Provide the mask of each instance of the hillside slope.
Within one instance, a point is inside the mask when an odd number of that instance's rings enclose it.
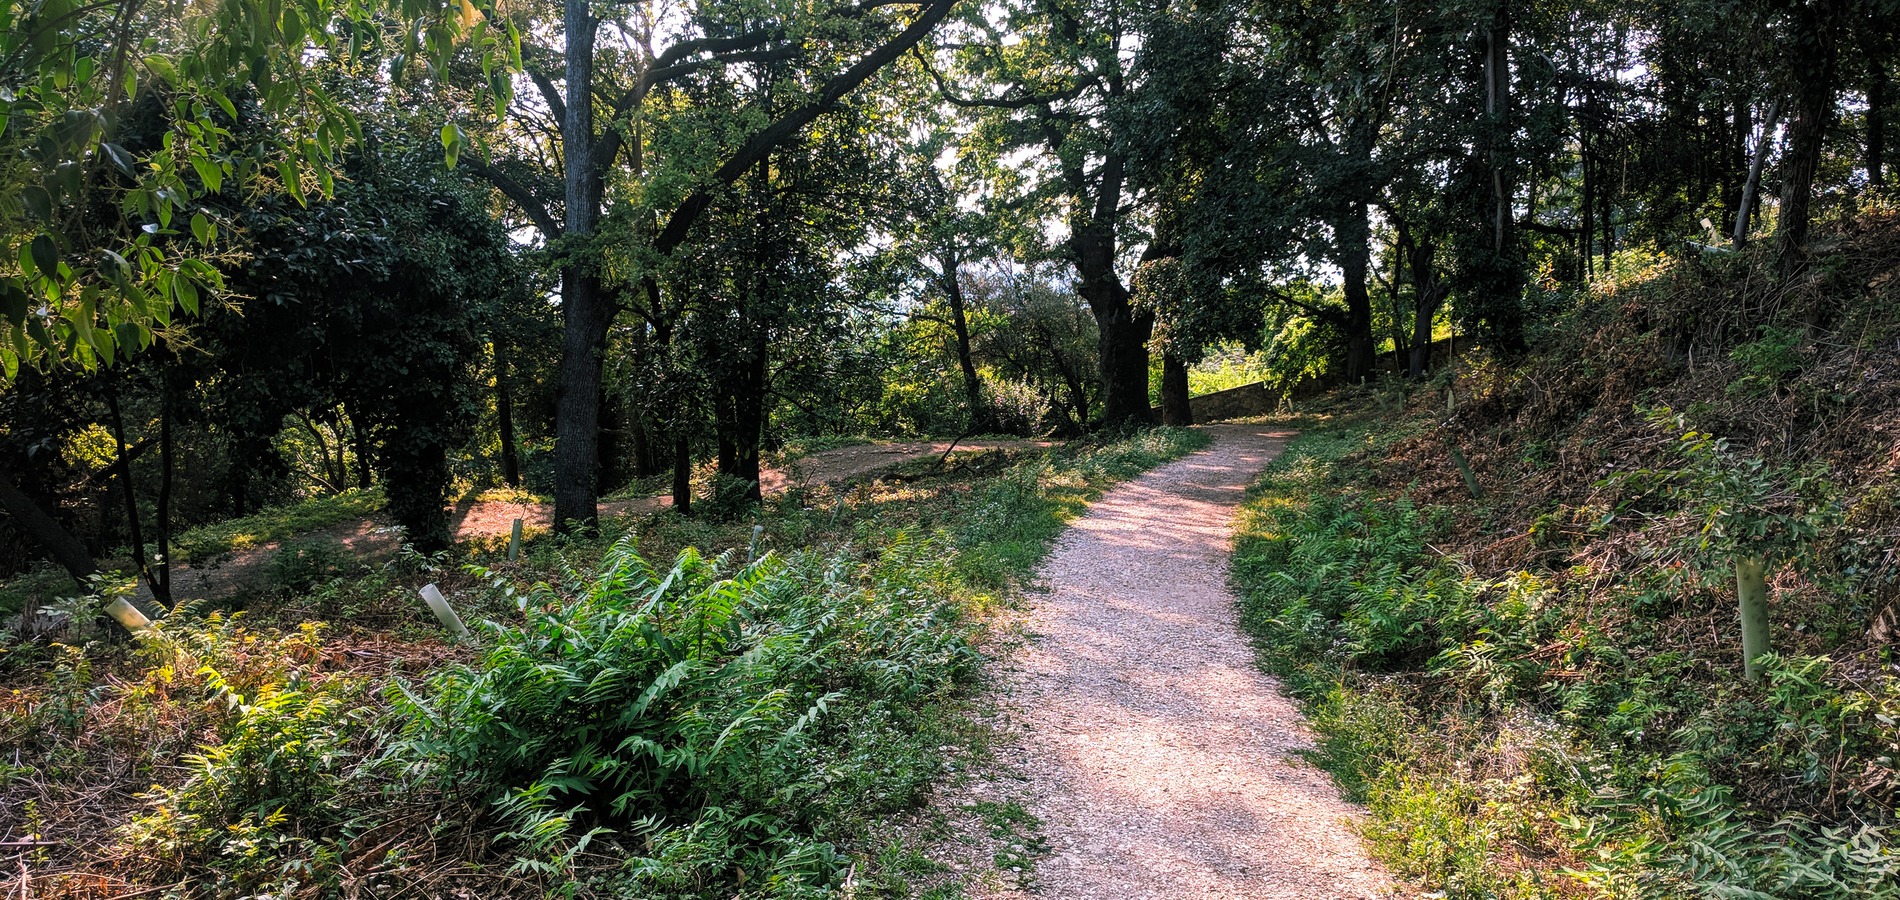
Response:
[[[1900,864],[1890,832],[1900,780],[1900,696],[1892,646],[1900,572],[1900,215],[1869,216],[1819,242],[1814,259],[1794,278],[1780,283],[1765,252],[1663,261],[1574,297],[1530,358],[1510,362],[1470,355],[1432,386],[1365,389],[1340,398],[1351,414],[1296,445],[1255,491],[1235,568],[1246,614],[1272,667],[1291,676],[1326,737],[1322,757],[1375,811],[1370,834],[1391,864],[1448,896],[1900,897]],[[1737,602],[1736,560],[1765,560],[1772,648],[1761,683],[1745,680]],[[1480,494],[1474,498],[1453,451],[1466,457]]]

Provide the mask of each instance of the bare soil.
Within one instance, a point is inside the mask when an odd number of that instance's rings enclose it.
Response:
[[[1290,434],[1261,424],[1211,427],[1215,445],[1112,490],[1064,534],[1040,573],[1048,585],[1027,613],[1028,641],[1007,656],[995,699],[1003,722],[997,774],[948,799],[962,813],[1015,801],[1039,820],[1047,853],[1030,873],[1009,871],[974,890],[982,898],[1188,898],[1316,900],[1397,896],[1399,888],[1368,856],[1352,825],[1360,814],[1324,774],[1301,759],[1312,740],[1297,710],[1257,665],[1254,652],[1236,627],[1235,599],[1226,586],[1231,519],[1249,481],[1281,450]]]

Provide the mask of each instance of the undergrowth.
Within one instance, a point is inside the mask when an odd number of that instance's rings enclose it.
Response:
[[[485,548],[467,552],[460,568],[411,554],[340,578],[314,572],[309,589],[240,611],[188,605],[129,643],[81,630],[0,657],[0,839],[32,839],[35,888],[89,898],[168,889],[175,896],[240,897],[438,895],[702,898],[828,897],[849,882],[856,897],[904,896],[915,854],[898,850],[879,823],[921,804],[933,784],[968,756],[964,709],[988,610],[1014,596],[1065,522],[1106,486],[1206,443],[1201,433],[1164,429],[1100,446],[1068,446],[1023,458],[978,454],[840,489],[802,489],[727,521],[662,514],[624,523],[616,539],[538,537],[518,563]],[[425,579],[441,584],[474,631],[475,647],[444,642],[412,590]]]
[[[1397,871],[1450,898],[1900,898],[1900,852],[1892,845],[1896,774],[1900,774],[1900,682],[1890,672],[1854,677],[1829,656],[1795,651],[1766,658],[1766,685],[1741,681],[1725,557],[1705,552],[1736,540],[1778,540],[1784,560],[1813,562],[1845,541],[1811,469],[1781,469],[1731,454],[1692,431],[1661,469],[1620,473],[1600,485],[1627,498],[1592,515],[1531,522],[1517,565],[1482,575],[1466,559],[1442,550],[1493,508],[1471,503],[1422,504],[1371,474],[1409,434],[1377,420],[1305,435],[1271,467],[1243,511],[1233,568],[1245,626],[1306,708],[1320,737],[1314,757],[1371,811],[1365,834],[1377,854]],[[1587,548],[1613,535],[1644,546],[1639,567],[1611,568]],[[1797,628],[1843,640],[1841,625],[1811,614]],[[1536,555],[1539,543],[1570,548],[1561,565]],[[1652,415],[1650,426],[1666,430],[1674,420]]]
[[[1309,432],[1272,466],[1244,509],[1233,569],[1246,627],[1307,708],[1319,735],[1316,757],[1371,811],[1366,836],[1391,867],[1447,897],[1900,898],[1900,675],[1893,647],[1900,630],[1900,459],[1892,450],[1900,410],[1900,212],[1873,206],[1818,239],[1814,257],[1785,277],[1771,248],[1669,259],[1653,253],[1621,253],[1611,276],[1550,298],[1557,313],[1540,324],[1539,350],[1508,361],[1473,352],[1423,386],[1397,382],[1346,392],[1362,411],[1354,424]],[[1762,681],[1745,678],[1737,579],[1741,566],[1767,573],[1769,653],[1758,657]]]
[[[243,550],[342,523],[370,516],[381,510],[384,502],[380,488],[346,490],[337,494],[314,498],[263,510],[252,515],[191,529],[175,538],[174,545],[180,560],[200,563],[224,553]]]

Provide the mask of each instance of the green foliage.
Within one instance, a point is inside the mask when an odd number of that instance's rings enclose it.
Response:
[[[379,487],[366,490],[348,490],[338,494],[318,497],[193,529],[174,538],[174,550],[183,559],[201,564],[231,551],[244,550],[373,515],[382,507],[383,497]]]
[[[1899,856],[1877,811],[1893,787],[1900,681],[1846,682],[1828,658],[1765,657],[1770,689],[1764,697],[1717,675],[1720,670],[1679,651],[1654,649],[1657,631],[1629,611],[1651,608],[1655,592],[1696,591],[1695,578],[1627,585],[1547,580],[1522,571],[1485,579],[1430,546],[1453,512],[1421,509],[1371,493],[1343,461],[1356,451],[1380,452],[1349,427],[1302,437],[1271,469],[1244,512],[1233,567],[1245,626],[1260,638],[1267,665],[1286,676],[1320,733],[1316,757],[1371,808],[1368,838],[1388,863],[1451,897],[1564,897],[1558,881],[1580,882],[1609,897],[1769,897],[1834,898],[1894,896]],[[1769,507],[1781,475],[1733,458],[1715,440],[1692,434],[1680,456],[1684,469],[1648,474],[1645,515],[1707,527],[1684,539],[1678,527],[1663,533],[1691,544],[1744,539],[1797,548],[1804,532],[1786,523],[1757,527],[1741,518]],[[1765,804],[1759,778],[1831,793],[1854,770],[1859,814],[1825,816],[1827,804]]]
[[[331,161],[360,131],[357,121],[324,78],[341,59],[363,60],[394,49],[398,77],[402,59],[421,56],[440,69],[460,46],[481,57],[484,69],[519,62],[519,42],[507,17],[492,21],[473,5],[423,2],[289,3],[239,2],[186,10],[159,10],[136,3],[8,2],[0,5],[0,58],[7,60],[9,88],[0,97],[0,148],[10,161],[0,175],[0,381],[13,381],[22,365],[67,362],[94,369],[149,348],[176,311],[196,316],[202,302],[225,291],[225,280],[210,261],[228,251],[203,201],[218,194],[234,197],[281,189],[303,204],[310,193],[332,189]],[[166,122],[161,135],[128,136],[124,125],[157,106]]]
[[[1686,427],[1686,418],[1663,407],[1643,412],[1654,428],[1678,436],[1675,448],[1678,466],[1665,469],[1638,469],[1612,476],[1605,485],[1624,489],[1624,497],[1611,517],[1623,511],[1641,512],[1659,501],[1664,509],[1686,513],[1695,528],[1686,548],[1711,569],[1724,569],[1738,555],[1758,557],[1772,564],[1813,559],[1812,542],[1821,531],[1842,518],[1825,465],[1817,463],[1799,467],[1772,467],[1759,457],[1745,457],[1731,450],[1728,440]]]
[[[321,584],[343,574],[353,564],[353,558],[342,542],[328,535],[309,535],[285,542],[271,558],[268,566],[270,578],[274,587],[283,592],[295,594],[306,593]]]
[[[1800,371],[1804,365],[1800,347],[1803,335],[1800,329],[1765,325],[1758,340],[1735,347],[1730,353],[1730,357],[1742,366],[1742,373],[1730,386],[1730,391],[1754,395],[1767,394],[1779,386],[1787,377]]]
[[[642,838],[654,855],[630,863],[630,882],[668,891],[708,881],[742,883],[748,870],[793,884],[823,885],[834,876],[835,852],[811,833],[815,812],[841,804],[875,809],[880,799],[867,791],[883,774],[863,768],[877,759],[846,756],[854,732],[909,720],[918,706],[942,699],[976,662],[958,613],[932,572],[949,548],[930,541],[901,539],[867,569],[868,583],[854,584],[848,559],[803,555],[787,561],[771,555],[743,568],[687,550],[664,575],[653,570],[622,540],[571,602],[544,587],[518,596],[524,624],[488,629],[481,663],[444,671],[423,692],[405,688],[398,705],[414,717],[409,746],[450,777],[490,794],[527,852],[523,867],[560,870],[595,836],[615,830]]]

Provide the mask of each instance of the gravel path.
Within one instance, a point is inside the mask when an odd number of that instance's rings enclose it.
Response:
[[[1326,776],[1295,755],[1311,743],[1295,708],[1256,666],[1254,652],[1236,628],[1233,597],[1226,586],[1231,518],[1246,486],[1291,435],[1260,425],[1212,426],[1215,445],[1114,489],[1065,533],[1041,572],[1049,587],[1027,614],[1031,641],[1012,658],[1000,704],[1017,746],[1002,749],[1027,781],[1023,805],[1040,819],[1050,852],[1036,866],[1037,895],[1047,898],[1189,898],[1319,900],[1394,896],[1395,890],[1346,823],[1357,814]],[[1019,896],[1015,888],[991,896]]]

